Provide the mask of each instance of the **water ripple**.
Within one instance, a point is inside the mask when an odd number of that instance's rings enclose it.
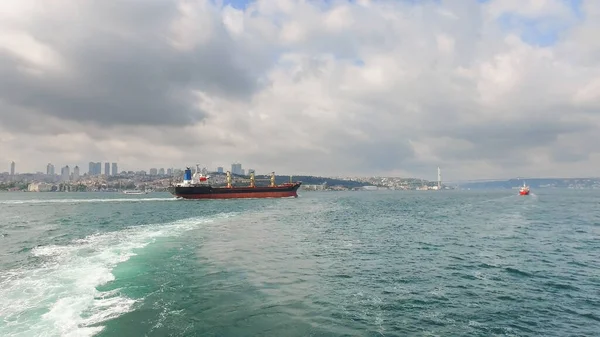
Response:
[[[10,247],[0,249],[7,271],[3,284],[14,284],[25,271],[13,266],[44,267],[31,258],[64,256],[59,247],[66,247],[83,256],[113,257],[120,249],[86,251],[90,243],[76,240],[90,238],[90,232],[106,233],[101,237],[126,237],[128,232],[155,217],[164,223],[204,212],[241,212],[237,216],[160,236],[150,245],[141,245],[136,254],[111,267],[114,278],[96,290],[107,299],[94,298],[98,310],[87,314],[108,320],[99,335],[163,335],[358,336],[591,336],[600,331],[600,261],[600,192],[542,191],[533,198],[518,197],[511,192],[453,192],[431,193],[384,192],[303,193],[299,199],[184,203],[170,201],[53,203],[62,210],[52,217],[42,207],[28,219],[16,216],[28,204],[0,204],[12,216],[0,229]],[[114,299],[130,299],[137,304],[118,317],[102,317],[102,307],[115,307]]]

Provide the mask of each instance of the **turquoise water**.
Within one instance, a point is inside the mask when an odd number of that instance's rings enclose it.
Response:
[[[1,193],[0,203],[0,336],[495,336],[587,336],[600,335],[600,191],[541,190],[528,197],[515,196],[515,191],[474,192],[470,191],[419,192],[303,192],[298,199],[275,199],[200,201],[173,200],[169,194],[156,193],[139,196],[99,193]]]

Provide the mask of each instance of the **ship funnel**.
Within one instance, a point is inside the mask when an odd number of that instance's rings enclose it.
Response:
[[[191,170],[188,166],[184,172],[184,181],[191,181],[192,179],[192,175]]]

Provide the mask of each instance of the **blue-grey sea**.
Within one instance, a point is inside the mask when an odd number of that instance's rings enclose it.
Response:
[[[113,193],[0,193],[0,336],[562,336],[600,336],[600,191],[541,189],[526,197],[517,196],[515,191],[415,191],[301,192],[299,198],[281,199],[176,201],[167,193],[154,193],[138,196]]]

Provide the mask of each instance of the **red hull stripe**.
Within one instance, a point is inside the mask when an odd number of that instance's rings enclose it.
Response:
[[[269,192],[239,193],[225,193],[221,194],[217,193],[197,194],[185,194],[177,195],[177,197],[181,197],[185,199],[226,199],[249,198],[274,198],[293,197],[297,197],[296,191],[267,191]]]

